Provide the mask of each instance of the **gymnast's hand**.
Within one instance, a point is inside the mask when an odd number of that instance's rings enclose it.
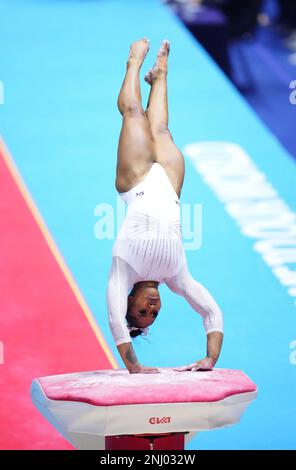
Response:
[[[204,358],[204,359],[197,361],[196,362],[182,367],[176,368],[173,369],[176,371],[182,372],[185,371],[204,371],[211,370],[213,369],[215,364],[214,360],[208,357]]]
[[[117,348],[126,367],[131,374],[141,373],[150,374],[155,373],[159,373],[160,371],[156,368],[142,366],[139,362],[136,356],[132,346],[131,342],[127,342],[129,343],[123,343],[117,346]]]
[[[140,373],[145,374],[149,374],[160,373],[159,369],[150,367],[143,366],[140,364],[138,364],[129,369],[129,371],[131,374]]]

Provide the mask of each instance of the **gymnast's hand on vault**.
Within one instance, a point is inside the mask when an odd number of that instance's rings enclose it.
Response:
[[[201,371],[212,370],[214,367],[214,363],[213,359],[207,357],[203,359],[196,362],[182,367],[176,368],[173,369],[176,371],[180,371],[178,372],[187,371]]]
[[[129,369],[129,372],[132,374],[138,373],[147,374],[159,373],[160,372],[159,369],[150,367],[143,366],[139,364],[137,364],[137,365]]]

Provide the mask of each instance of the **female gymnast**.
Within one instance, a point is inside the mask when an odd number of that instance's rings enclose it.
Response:
[[[184,176],[184,160],[180,151],[176,146],[168,127],[167,66],[170,44],[165,39],[161,44],[154,67],[144,76],[151,88],[146,111],[142,107],[139,73],[140,69],[149,49],[149,41],[144,38],[131,44],[125,76],[118,99],[118,108],[123,118],[121,134],[119,139],[115,187],[127,205],[127,214],[114,245],[112,253],[112,264],[108,281],[107,300],[110,327],[121,358],[130,373],[156,373],[158,369],[141,365],[137,359],[131,343],[131,338],[147,332],[148,327],[153,324],[161,308],[161,301],[158,289],[159,283],[164,283],[174,292],[184,297],[193,308],[202,316],[207,338],[207,353],[204,359],[175,370],[212,370],[220,354],[223,337],[223,319],[221,311],[209,293],[203,286],[193,279],[188,270],[182,240],[180,217],[180,197]]]

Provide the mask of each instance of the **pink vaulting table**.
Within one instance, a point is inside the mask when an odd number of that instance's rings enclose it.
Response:
[[[160,374],[129,374],[128,371],[119,369],[75,373],[38,378],[33,381],[31,388],[31,397],[34,404],[47,420],[77,449],[102,449],[113,450],[142,449],[159,450],[164,449],[179,450],[184,448],[185,442],[196,432],[228,426],[237,423],[247,407],[257,397],[257,386],[241,370],[217,369],[204,372],[178,372],[171,369],[160,369]]]

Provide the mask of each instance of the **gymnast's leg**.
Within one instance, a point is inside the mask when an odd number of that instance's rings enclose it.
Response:
[[[155,161],[159,163],[164,167],[177,194],[180,197],[184,176],[184,159],[182,154],[174,142],[171,134],[168,128],[168,105],[167,82],[167,66],[169,50],[169,41],[163,41],[158,53],[155,65],[146,75],[145,80],[151,85],[151,89],[146,112],[150,127],[153,141],[155,156]]]
[[[133,43],[130,50],[125,76],[118,99],[118,108],[123,117],[122,126],[118,147],[116,179],[116,189],[120,192],[125,192],[129,190],[141,181],[149,171],[154,161],[153,143],[149,123],[146,115],[142,107],[139,74],[141,66],[149,49],[149,41],[145,38]],[[112,269],[108,287],[109,309],[109,315],[111,318],[111,324],[120,316],[119,322],[122,326],[124,316],[126,315],[127,299],[122,299],[122,292],[126,283],[126,272],[117,266],[116,270]],[[142,366],[138,361],[131,343],[126,338],[123,342],[118,343],[117,347],[123,361],[128,369],[132,373],[155,373],[159,371],[155,368]],[[120,311],[118,311],[119,305],[115,300],[122,300]],[[128,293],[126,288],[124,295],[127,297]]]
[[[118,99],[118,108],[123,117],[122,126],[118,147],[116,178],[116,189],[120,192],[126,192],[141,181],[148,172],[154,160],[152,138],[148,120],[142,107],[139,77],[140,69],[149,49],[149,43],[147,39],[142,39],[133,43],[130,50],[125,76]]]

